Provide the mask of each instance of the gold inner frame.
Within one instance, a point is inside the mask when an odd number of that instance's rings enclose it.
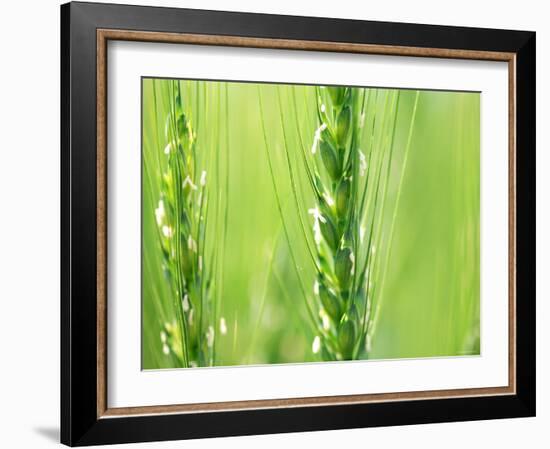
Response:
[[[240,37],[229,36],[170,33],[106,29],[97,29],[97,235],[97,418],[108,418],[133,415],[212,412],[234,410],[336,405],[395,401],[505,395],[516,394],[516,256],[515,252],[516,236],[516,181],[515,177],[516,145],[515,135],[516,121],[516,54],[501,52],[347,43]],[[476,60],[500,61],[508,63],[509,81],[509,180],[509,239],[509,305],[508,324],[509,332],[508,385],[499,387],[439,390],[314,397],[293,398],[205,403],[108,408],[107,395],[107,264],[107,44],[110,40],[262,48],[371,54]]]

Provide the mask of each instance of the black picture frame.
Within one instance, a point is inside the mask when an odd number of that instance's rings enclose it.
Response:
[[[535,416],[535,146],[535,32],[272,15],[88,3],[77,2],[61,5],[61,442],[71,446],[306,431]],[[341,43],[366,44],[388,46],[514,53],[515,57],[515,104],[514,131],[516,146],[515,183],[516,225],[515,229],[516,289],[515,325],[516,333],[515,374],[516,394],[412,400],[396,400],[385,402],[204,412],[105,417],[98,414],[97,249],[97,93],[96,74],[98,29],[129,30]]]

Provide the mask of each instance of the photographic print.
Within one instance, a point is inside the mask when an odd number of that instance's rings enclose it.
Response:
[[[142,78],[142,369],[151,369],[466,356],[480,355],[480,92],[472,92],[148,78]]]
[[[79,2],[61,5],[61,280],[61,415],[60,440],[69,446],[124,443],[526,417],[536,415],[535,293],[536,33],[528,31],[383,22]]]

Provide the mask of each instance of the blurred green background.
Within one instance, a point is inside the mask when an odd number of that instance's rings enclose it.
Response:
[[[216,366],[319,361],[312,350],[313,336],[296,273],[289,259],[289,248],[285,239],[269,169],[262,128],[264,124],[283,214],[289,229],[291,243],[308,295],[312,288],[314,275],[291,196],[289,172],[284,153],[285,135],[299,184],[307,196],[304,170],[297,149],[301,137],[309,150],[317,127],[315,87],[305,86],[181,80],[182,105],[195,131],[199,166],[208,172],[208,188],[215,193],[206,220],[215,221],[215,211],[227,211],[227,226],[221,221],[207,229],[208,255],[223,247],[216,269],[223,273],[218,306],[226,328],[223,334],[216,323]],[[480,210],[480,97],[478,93],[401,90],[395,118],[394,154],[388,184],[388,207],[380,217],[382,234],[377,251],[376,301],[379,308],[367,358],[377,359],[479,354],[480,271],[479,242]],[[148,369],[177,367],[174,358],[164,352],[161,337],[165,324],[174,322],[176,314],[163,269],[155,213],[159,200],[161,174],[166,170],[165,139],[166,117],[170,107],[170,92],[166,87],[167,80],[146,78],[142,82],[142,367]],[[371,89],[378,100],[371,103],[366,120],[374,126],[392,89]],[[390,248],[388,233],[396,206],[394,238]],[[405,166],[405,155],[409,133],[411,137]],[[397,199],[402,172],[403,178],[399,203]],[[302,218],[313,224],[306,211]],[[258,104],[261,95],[263,115]]]

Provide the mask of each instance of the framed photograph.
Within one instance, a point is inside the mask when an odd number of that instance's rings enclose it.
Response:
[[[62,252],[61,305],[61,440],[70,446],[535,416],[535,33],[531,32],[71,2],[61,7],[61,152]]]

